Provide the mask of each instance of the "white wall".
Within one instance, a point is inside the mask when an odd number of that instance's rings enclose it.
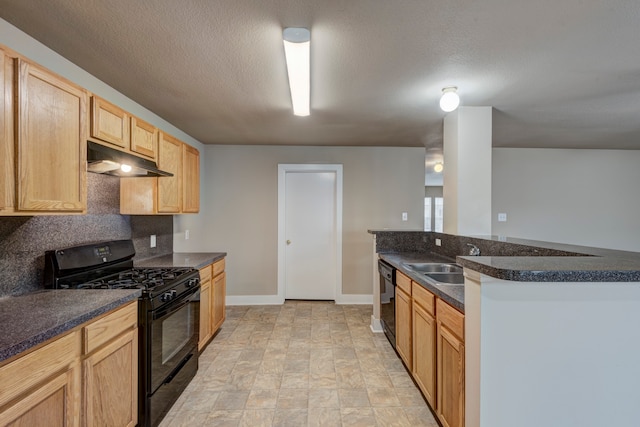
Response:
[[[492,226],[493,234],[505,236],[616,249],[640,251],[640,199],[639,195],[640,175],[640,151],[624,150],[584,150],[550,149],[493,148],[493,175]],[[507,213],[508,222],[497,222],[497,213]]]
[[[373,275],[371,251],[372,239],[366,230],[384,228],[421,230],[423,226],[424,170],[424,148],[350,147],[249,146],[207,146],[204,152],[206,173],[202,185],[202,213],[198,216],[181,216],[176,223],[174,246],[177,251],[227,251],[227,294],[233,296],[277,295],[277,164],[282,163],[325,163],[344,164],[343,205],[343,294],[371,295]],[[402,211],[408,212],[408,222],[401,221]],[[189,226],[190,240],[184,240],[184,231]]]
[[[640,415],[638,379],[640,375],[640,329],[621,325],[637,325],[640,321],[640,283],[573,283],[565,282],[543,283],[504,281],[464,270],[468,275],[465,284],[465,357],[467,366],[466,427],[566,427],[637,426]]]

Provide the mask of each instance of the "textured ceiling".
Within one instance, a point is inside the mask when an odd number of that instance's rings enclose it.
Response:
[[[0,0],[1,17],[205,144],[247,144],[424,146],[436,153],[442,142],[442,114],[437,105],[442,86],[457,85],[464,106],[494,106],[494,146],[640,149],[640,2],[636,0],[509,0],[320,0],[146,0]],[[310,117],[292,116],[281,37],[283,27],[308,26],[312,39],[312,108]]]

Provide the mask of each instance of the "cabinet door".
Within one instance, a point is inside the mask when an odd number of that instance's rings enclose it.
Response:
[[[73,413],[77,411],[77,395],[75,391],[75,385],[79,376],[79,368],[77,366],[48,380],[0,412],[0,425],[13,427],[42,426],[73,426],[77,425],[76,415]]]
[[[14,150],[14,138],[13,113],[14,109],[13,96],[13,60],[5,56],[4,50],[0,49],[0,212],[13,208],[15,206],[14,197],[15,181]]]
[[[79,212],[86,212],[86,116],[87,96],[84,90],[27,61],[19,60],[18,93],[17,177],[18,209],[25,211]]]
[[[96,96],[92,96],[91,101],[91,137],[107,142],[128,151],[130,143],[130,129],[129,116],[125,111],[114,105]]]
[[[225,299],[226,297],[226,273],[222,272],[222,273],[214,277],[212,285],[213,286],[212,297],[212,328],[211,333],[214,334],[221,326],[225,319],[226,315]]]
[[[84,380],[83,425],[90,426],[121,426],[134,427],[137,423],[138,407],[138,329],[133,329],[117,338],[88,357],[84,361]]]
[[[75,426],[79,424],[80,404],[80,368],[79,361],[81,349],[81,334],[76,331],[54,339],[47,344],[16,359],[0,368],[0,425],[25,426]]]
[[[182,202],[182,142],[162,132],[159,137],[158,156],[158,168],[171,173],[175,176],[169,177],[158,177],[157,211],[164,213],[177,213],[181,212]]]
[[[465,382],[464,339],[464,315],[439,298],[436,302],[437,338],[437,403],[436,413],[444,427],[464,427],[464,386]]]
[[[421,306],[414,301],[413,306],[413,374],[415,379],[426,398],[432,407],[436,408],[436,322],[434,317]]]
[[[200,334],[199,337],[198,350],[202,350],[209,340],[211,336],[211,281],[210,279],[204,283],[201,283],[200,296],[200,323],[199,330]]]
[[[183,202],[182,211],[186,213],[195,213],[199,212],[199,193],[200,189],[199,182],[200,170],[199,163],[200,163],[198,150],[184,143],[183,148]]]
[[[438,401],[436,413],[444,427],[464,427],[464,344],[461,339],[452,333],[443,323],[438,320],[438,337],[437,352],[438,356],[437,391],[437,397]]]
[[[131,115],[130,123],[131,121],[131,140],[130,147],[131,151],[146,157],[154,161],[157,161],[158,129],[146,122]]]
[[[157,213],[157,201],[158,181],[156,177],[124,177],[120,179],[120,213],[124,215],[151,215]]]
[[[404,292],[400,287],[396,287],[396,349],[408,368],[411,369],[412,363],[412,336],[411,313],[411,297]]]

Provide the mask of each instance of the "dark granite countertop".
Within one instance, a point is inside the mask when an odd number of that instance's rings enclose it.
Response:
[[[464,312],[464,285],[440,285],[424,276],[404,267],[402,263],[421,262],[456,262],[452,259],[432,252],[406,252],[402,253],[379,253],[379,257],[393,266],[411,279],[439,297],[444,301],[461,311]]]
[[[528,282],[640,282],[640,253],[628,251],[498,236],[461,236],[432,232],[389,230],[369,230],[369,233],[377,235],[378,241],[384,239],[387,246],[383,249],[377,248],[378,252],[401,253],[412,251],[445,255],[455,259],[458,264],[464,267],[498,279]],[[460,254],[468,253],[470,243],[481,249],[481,256],[465,256]],[[437,246],[436,240],[440,240],[442,246]]]
[[[44,290],[17,296],[12,296],[0,298],[0,322],[2,329],[0,336],[0,363],[31,348],[68,331],[96,317],[136,299],[140,296],[140,290]]]
[[[515,281],[532,282],[640,282],[640,260],[620,258],[613,256],[583,256],[579,257],[559,256],[543,256],[537,257],[507,256],[457,256],[456,261],[462,266],[499,279]]]
[[[200,269],[221,259],[227,256],[227,252],[213,252],[211,253],[174,253],[141,260],[134,259],[134,267],[190,267]]]

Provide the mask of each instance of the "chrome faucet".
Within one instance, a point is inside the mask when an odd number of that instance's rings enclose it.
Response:
[[[469,255],[472,256],[479,256],[480,254],[480,248],[473,244],[469,243],[465,244],[470,247],[469,251]]]

